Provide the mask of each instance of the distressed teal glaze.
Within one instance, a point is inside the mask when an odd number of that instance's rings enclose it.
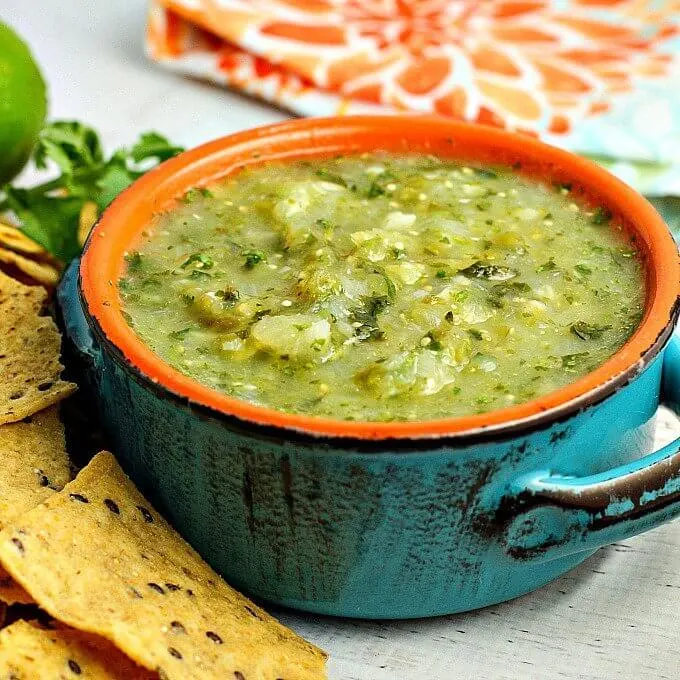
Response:
[[[58,294],[68,336],[82,359],[88,384],[96,398],[115,451],[128,473],[195,548],[232,584],[256,597],[301,609],[333,615],[374,618],[410,618],[466,611],[512,598],[548,583],[587,558],[597,547],[639,533],[680,514],[680,455],[677,441],[656,454],[639,459],[651,450],[664,361],[660,355],[632,382],[609,397],[562,422],[504,440],[459,444],[435,439],[421,449],[382,442],[360,451],[351,442],[286,436],[234,421],[164,394],[116,358],[113,348],[97,346],[81,309],[77,287],[77,264],[70,266]],[[663,373],[669,402],[677,409],[680,402],[680,343],[676,337],[667,348]]]

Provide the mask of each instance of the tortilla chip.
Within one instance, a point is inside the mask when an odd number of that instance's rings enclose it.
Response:
[[[12,250],[37,262],[46,262],[53,265],[58,269],[61,269],[63,265],[55,256],[45,250],[41,245],[30,238],[18,227],[8,222],[4,222],[0,218],[0,245],[8,250]]]
[[[58,280],[62,267],[61,263],[40,245],[31,239],[17,227],[0,220],[0,270],[13,277],[29,285],[43,285],[51,288],[55,286]]]
[[[42,285],[48,288],[54,288],[59,280],[60,274],[59,270],[50,264],[35,261],[13,251],[0,246],[0,268],[4,273],[21,282],[27,285]]]
[[[58,407],[53,406],[20,422],[0,426],[0,457],[2,461],[0,468],[0,528],[26,511],[34,507],[56,491],[62,489],[71,478],[69,461],[65,446],[64,428],[59,418]],[[9,604],[28,604],[34,602],[29,594],[22,588],[0,567],[0,601]]]
[[[0,566],[0,604],[12,605],[19,604],[33,604],[34,600],[22,587],[18,585],[4,569]]]
[[[77,629],[107,638],[136,662],[170,680],[227,678],[305,680],[325,678],[325,654],[292,632],[221,580],[156,512],[130,482],[109,452],[99,453],[75,480],[0,533],[0,562],[51,616]]]
[[[24,285],[12,278],[0,272],[0,310],[2,310],[2,316],[1,320],[6,324],[9,317],[13,318],[30,313],[39,314],[45,305],[45,301],[47,296],[45,291],[38,287],[30,287]]]
[[[5,248],[25,255],[37,259],[41,259],[44,257],[50,257],[44,249],[44,248],[24,234],[20,229],[10,224],[0,221],[0,246]]]
[[[0,458],[2,462],[0,466],[0,528],[46,499],[57,490],[61,490],[70,480],[70,466],[66,449],[64,427],[59,418],[58,406],[53,406],[47,409],[16,423],[8,424],[0,427]]]
[[[61,337],[52,319],[38,314],[46,299],[46,293],[43,289],[25,286],[0,272],[0,376],[0,424],[18,421],[50,406],[72,393],[77,386],[59,379],[63,367],[59,360]]]
[[[19,620],[0,631],[0,677],[16,680],[50,680],[81,677],[96,680],[149,680],[157,676],[137,666],[107,641],[66,627],[47,629],[23,620]]]

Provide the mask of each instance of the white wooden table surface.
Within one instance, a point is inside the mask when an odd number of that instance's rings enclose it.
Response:
[[[283,621],[330,652],[330,675],[333,680],[557,679],[608,680],[680,679],[680,521],[601,551],[575,571],[539,591],[509,603],[473,613],[436,619],[399,622],[358,622],[275,612]],[[145,0],[0,0],[0,18],[14,25],[31,44],[50,86],[50,117],[81,119],[98,127],[108,148],[132,142],[140,131],[155,129],[187,147],[240,129],[283,119],[286,114],[244,97],[169,74],[146,61],[142,47],[145,13]],[[659,418],[659,441],[667,441],[680,432],[679,424],[666,413]]]

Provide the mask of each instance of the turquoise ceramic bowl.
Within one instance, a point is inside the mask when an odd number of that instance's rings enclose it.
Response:
[[[85,377],[116,452],[126,470],[197,550],[234,586],[262,599],[305,610],[351,617],[400,618],[447,614],[490,605],[534,590],[582,562],[598,547],[646,531],[680,514],[680,445],[677,441],[651,455],[655,414],[661,400],[680,409],[680,340],[672,334],[677,317],[680,270],[676,247],[658,215],[641,197],[593,164],[532,140],[499,131],[429,118],[358,118],[296,121],[226,138],[179,156],[142,178],[111,205],[90,237],[81,263],[71,264],[58,291],[67,334],[81,358]],[[570,181],[583,196],[605,205],[635,235],[647,269],[647,312],[638,332],[612,360],[575,384],[531,403],[481,416],[406,425],[365,424],[287,416],[225,398],[182,377],[144,348],[121,318],[116,287],[124,251],[154,212],[195,184],[216,179],[241,166],[265,159],[377,149],[428,151],[469,161],[506,163],[545,181]]]

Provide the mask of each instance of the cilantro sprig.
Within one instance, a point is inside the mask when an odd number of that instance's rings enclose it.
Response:
[[[63,262],[67,262],[79,254],[81,247],[78,237],[78,231],[81,213],[86,206],[96,206],[97,215],[123,190],[147,171],[183,150],[155,132],[143,133],[133,147],[117,149],[109,158],[105,154],[98,134],[93,128],[76,121],[53,121],[42,130],[32,158],[38,169],[45,169],[54,164],[60,173],[56,178],[33,187],[24,188],[8,184],[0,188],[0,213],[11,212],[18,218],[22,231]]]

